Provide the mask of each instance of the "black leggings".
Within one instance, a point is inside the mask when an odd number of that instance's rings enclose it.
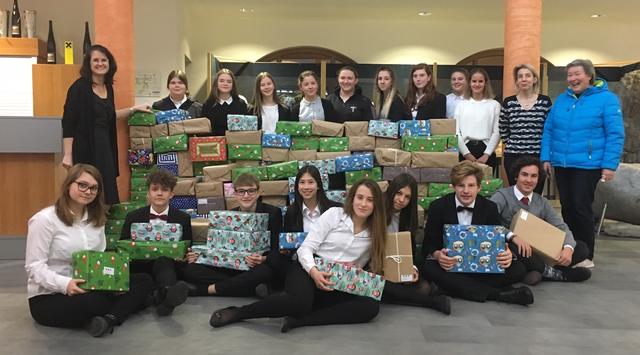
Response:
[[[289,269],[285,283],[285,293],[268,297],[262,300],[239,308],[237,313],[241,319],[261,318],[265,317],[274,318],[286,316],[297,317],[301,325],[351,324],[367,322],[374,318],[379,312],[379,302],[371,298],[349,294],[338,291],[325,292],[317,289],[314,282],[304,269],[298,264],[294,264]]]
[[[175,285],[177,281],[177,275],[176,271],[177,267],[181,262],[162,256],[155,260],[135,260],[130,263],[132,273],[142,273],[149,274],[155,282],[156,287],[160,288]]]
[[[482,141],[469,141],[466,145],[472,155],[477,159],[483,156],[486,148],[486,144]],[[496,155],[494,151],[489,157],[486,164],[494,169],[497,165],[497,159]],[[459,152],[459,161],[467,160]],[[484,178],[489,178],[488,176]]]
[[[90,291],[84,294],[71,296],[58,293],[34,296],[29,299],[30,312],[34,320],[41,325],[57,327],[75,328],[84,326],[92,317],[108,314],[114,315],[119,323],[123,322],[128,316],[145,307],[147,298],[153,287],[153,282],[150,276],[146,274],[130,274],[130,290],[120,295],[112,292]]]

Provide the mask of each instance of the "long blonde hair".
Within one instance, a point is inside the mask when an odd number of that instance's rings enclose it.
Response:
[[[276,85],[275,81],[270,73],[266,72],[261,72],[256,76],[254,88],[253,97],[251,103],[252,110],[254,115],[261,117],[262,115],[262,103],[263,105],[262,93],[260,89],[261,81],[265,78],[270,79],[273,85],[274,89],[272,95],[273,100],[276,105],[280,105],[280,101],[276,93]]]
[[[386,119],[388,116],[390,108],[395,97],[397,93],[395,78],[395,74],[391,68],[386,66],[383,66],[378,69],[376,73],[374,86],[372,98],[373,98],[374,109],[375,119]],[[377,84],[378,76],[382,71],[388,72],[391,78],[391,86],[389,90],[386,94],[380,90]]]

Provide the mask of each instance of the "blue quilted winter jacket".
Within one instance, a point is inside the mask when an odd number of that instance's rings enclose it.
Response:
[[[616,170],[619,164],[624,144],[624,128],[620,103],[617,96],[608,90],[605,80],[597,79],[594,85],[588,88],[578,98],[569,87],[556,99],[545,122],[541,146],[541,161],[550,162],[552,166],[557,167],[589,169],[605,169]]]

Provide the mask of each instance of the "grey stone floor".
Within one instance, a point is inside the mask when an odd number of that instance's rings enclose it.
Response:
[[[452,302],[452,315],[447,317],[427,309],[387,305],[383,305],[379,316],[370,324],[300,328],[283,335],[279,332],[281,320],[255,320],[217,329],[209,328],[208,321],[211,312],[220,307],[245,304],[249,299],[215,298],[192,298],[176,310],[172,317],[160,319],[150,309],[132,317],[111,336],[94,340],[82,330],[57,329],[39,326],[32,321],[28,310],[25,291],[25,275],[22,260],[0,262],[0,354],[267,354],[441,354],[640,354],[640,240],[620,239],[600,239],[597,244],[596,267],[593,278],[581,284],[544,283],[534,288],[535,303],[529,307],[492,303],[481,304],[458,300]]]

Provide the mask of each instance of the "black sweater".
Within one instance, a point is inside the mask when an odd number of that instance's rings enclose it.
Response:
[[[411,113],[407,109],[405,103],[398,94],[393,99],[388,114],[386,118],[387,119],[393,122],[397,122],[401,120],[412,120]],[[380,110],[384,104],[384,101],[381,101]]]
[[[337,114],[335,122],[342,123],[346,121],[369,121],[373,119],[373,108],[371,100],[367,97],[361,94],[361,87],[356,86],[354,93],[345,103],[340,96],[340,88],[338,88],[327,98],[332,104]]]
[[[433,118],[446,118],[446,96],[438,92],[435,92],[434,97],[429,101],[422,105],[418,107],[418,111],[417,113],[416,120],[427,120]],[[410,114],[410,107],[409,112]]]
[[[227,115],[234,114],[244,115],[248,114],[248,109],[245,102],[237,96],[233,96],[233,100],[231,104],[215,102],[211,100],[207,100],[203,106],[202,112],[203,116],[208,118],[211,122],[212,131],[212,135],[217,136],[221,136],[225,135],[227,128]]]
[[[185,102],[180,105],[179,109],[187,110],[192,118],[198,118],[202,117],[202,111],[203,105],[200,103],[187,98]],[[176,107],[168,95],[167,97],[153,103],[151,108],[163,111],[175,109]]]

